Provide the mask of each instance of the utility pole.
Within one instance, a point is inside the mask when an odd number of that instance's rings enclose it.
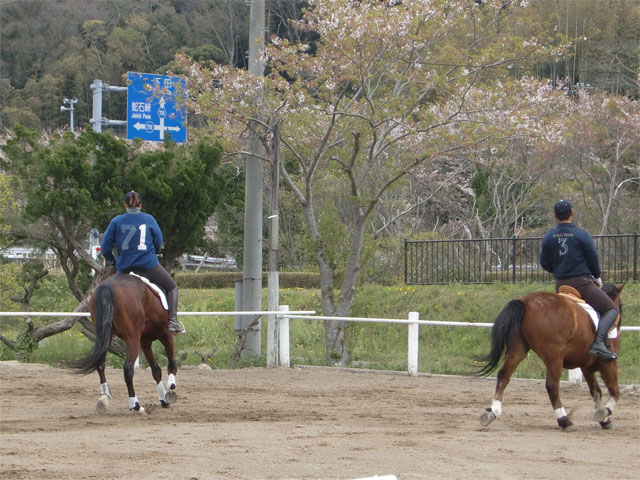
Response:
[[[262,311],[261,305],[262,287],[262,240],[263,188],[263,166],[262,155],[263,147],[256,133],[250,132],[247,149],[250,153],[246,158],[245,202],[244,235],[243,303],[243,311]],[[264,48],[265,25],[265,0],[252,0],[250,6],[249,57],[249,72],[257,76],[263,76],[264,70],[264,64],[260,57],[260,51]],[[261,355],[261,322],[247,333],[245,347],[242,352],[243,357]],[[242,320],[243,327],[252,321],[252,316],[244,316]],[[259,103],[259,98],[255,97],[254,102]]]
[[[102,126],[118,125],[123,126],[127,126],[127,121],[116,120],[112,120],[102,117],[102,97],[104,91],[108,91],[127,92],[128,87],[111,86],[103,83],[101,79],[95,79],[90,87],[93,92],[93,115],[90,122],[95,132],[102,132]]]
[[[271,151],[271,182],[269,222],[268,281],[268,311],[279,311],[279,285],[278,262],[279,238],[279,195],[280,134],[281,122],[277,121],[273,127]],[[278,363],[278,353],[279,327],[276,315],[269,315],[268,321],[267,362],[267,367],[275,367]]]
[[[66,98],[63,99],[63,103],[70,106],[69,107],[61,106],[60,107],[60,111],[62,112],[69,111],[70,113],[70,131],[73,132],[74,130],[74,106],[78,101],[77,97],[73,97],[72,99]]]

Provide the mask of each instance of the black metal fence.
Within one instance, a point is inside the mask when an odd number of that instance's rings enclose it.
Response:
[[[405,262],[404,275],[406,285],[418,285],[460,283],[527,282],[550,282],[554,277],[540,267],[538,260],[542,237],[533,237],[527,238],[513,237],[464,240],[445,240],[405,241]],[[599,254],[603,280],[614,282],[639,281],[640,261],[638,249],[638,233],[633,234],[592,236]]]

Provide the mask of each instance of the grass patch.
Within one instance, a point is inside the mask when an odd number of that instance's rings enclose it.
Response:
[[[534,291],[552,291],[553,287],[547,284],[494,284],[487,285],[396,286],[392,287],[369,285],[359,288],[351,314],[356,317],[405,319],[411,311],[417,311],[423,320],[491,323],[509,300]],[[480,368],[473,358],[488,353],[490,328],[420,326],[419,372],[468,375]],[[176,354],[179,365],[196,365],[204,360],[213,368],[229,368],[236,339],[233,316],[203,316],[182,316],[188,333],[176,340]],[[407,370],[407,326],[377,323],[353,323],[347,324],[352,365],[364,368]],[[291,319],[290,324],[290,352],[292,364],[328,365],[325,354],[325,335],[323,322],[315,320]],[[76,328],[44,340],[33,353],[31,361],[60,366],[87,351],[92,347]],[[179,311],[204,312],[233,311],[235,294],[232,288],[211,290],[182,288],[180,292]],[[624,332],[622,339],[622,353],[618,362],[620,384],[640,383],[640,332]],[[280,290],[280,304],[289,305],[291,310],[314,310],[321,314],[320,290],[291,288]],[[640,326],[640,284],[626,284],[623,294],[623,324]],[[515,371],[515,378],[545,378],[545,366],[533,352]],[[0,329],[6,337],[15,339],[21,324],[0,319]],[[253,359],[240,361],[239,366],[265,366],[265,356],[261,355]],[[157,341],[153,351],[161,365],[167,365],[162,346]],[[12,351],[3,345],[0,349],[0,360],[15,359]],[[107,357],[109,365],[120,368],[123,360],[111,354]],[[262,320],[263,352],[266,352],[267,322]],[[264,309],[267,304],[266,289],[263,298]],[[51,299],[49,305],[57,303]]]

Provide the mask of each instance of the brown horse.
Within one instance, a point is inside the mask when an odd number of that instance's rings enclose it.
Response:
[[[88,373],[97,369],[100,379],[100,397],[96,406],[97,413],[105,413],[111,396],[106,380],[105,371],[105,359],[112,337],[116,335],[122,339],[127,347],[123,370],[129,398],[129,409],[144,414],[144,408],[140,405],[133,387],[134,363],[138,357],[140,345],[151,367],[152,375],[157,385],[159,399],[163,407],[167,407],[177,399],[175,377],[177,368],[174,357],[174,336],[168,329],[168,313],[163,306],[159,297],[137,276],[124,274],[110,277],[99,285],[91,296],[89,306],[96,332],[95,342],[92,350],[87,357],[73,366],[78,373]],[[154,340],[159,340],[164,346],[168,361],[168,379],[166,389],[163,383],[161,370],[154,357],[151,346]]]
[[[561,402],[559,392],[560,380],[563,368],[569,369],[580,368],[588,385],[591,396],[595,404],[595,418],[605,430],[613,426],[608,417],[612,414],[619,396],[616,360],[606,363],[596,356],[591,356],[587,353],[594,339],[595,327],[585,309],[566,296],[542,291],[526,295],[517,300],[511,300],[497,317],[491,331],[491,352],[480,360],[486,364],[477,374],[488,375],[496,369],[504,352],[503,364],[497,375],[497,383],[492,405],[481,415],[480,422],[485,427],[502,414],[502,396],[515,369],[531,349],[543,360],[547,369],[546,388],[558,423],[563,430],[572,429],[573,425]],[[621,311],[620,293],[625,285],[605,284],[603,289]],[[609,399],[604,408],[601,406],[602,392],[594,375],[598,371],[608,390]],[[617,336],[609,341],[617,355],[620,350],[620,322],[617,323]]]

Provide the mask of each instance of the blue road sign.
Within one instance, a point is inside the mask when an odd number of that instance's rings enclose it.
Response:
[[[178,100],[185,97],[185,83],[182,78],[134,72],[128,72],[127,105],[127,139],[139,138],[146,141],[163,141],[170,136],[171,140],[179,143],[186,142],[186,106]]]

